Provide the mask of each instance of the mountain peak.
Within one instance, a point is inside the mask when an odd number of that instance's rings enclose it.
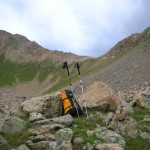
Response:
[[[0,51],[4,53],[5,53],[5,58],[10,60],[19,62],[30,61],[36,61],[40,62],[46,60],[50,60],[54,62],[68,61],[68,63],[75,62],[79,61],[80,62],[90,58],[89,57],[83,56],[79,56],[72,53],[67,53],[60,51],[55,51],[47,49],[44,48],[34,41],[31,41],[26,38],[26,37],[19,34],[12,34],[2,30],[0,30]]]

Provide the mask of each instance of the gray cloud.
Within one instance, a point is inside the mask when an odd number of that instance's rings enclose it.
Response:
[[[0,0],[0,29],[5,30],[12,33],[16,33],[24,35],[31,40],[37,41],[41,45],[46,48],[56,50],[61,50],[75,53],[81,55],[87,55],[97,57],[105,53],[113,46],[119,41],[133,33],[138,32],[142,32],[146,27],[150,26],[150,16],[149,18],[150,10],[149,8],[150,4],[150,0],[127,0],[123,1],[119,0],[93,0],[51,0],[28,0],[24,1],[20,0]]]

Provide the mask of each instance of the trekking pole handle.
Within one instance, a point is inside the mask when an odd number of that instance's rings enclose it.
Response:
[[[78,62],[77,62],[74,67],[75,68],[76,67],[78,71],[79,76],[80,74],[80,66]]]
[[[64,70],[66,67],[68,75],[69,76],[70,75],[67,62],[64,62],[63,66],[62,67]]]

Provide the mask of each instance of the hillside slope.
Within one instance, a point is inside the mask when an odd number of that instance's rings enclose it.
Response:
[[[28,39],[20,35],[13,35],[7,32],[3,31],[0,32],[0,37],[1,41],[0,46],[1,59],[0,60],[0,84],[1,86],[0,93],[4,92],[7,93],[16,93],[16,95],[21,95],[32,96],[44,94],[44,93],[56,91],[68,85],[67,76],[66,72],[62,70],[61,66],[64,61],[68,61],[71,74],[72,81],[76,82],[78,78],[77,72],[74,68],[75,62],[79,62],[81,66],[81,75],[84,80],[84,86],[96,80],[101,80],[105,82],[110,85],[113,89],[120,90],[128,89],[137,88],[145,83],[150,81],[150,58],[150,28],[147,28],[143,33],[139,33],[133,34],[125,39],[117,43],[109,52],[102,56],[95,59],[87,57],[79,56],[69,53],[65,53],[57,51],[50,51],[41,47],[37,43],[29,41]],[[77,84],[77,91],[79,91],[79,84]],[[6,85],[14,85],[10,87],[6,87]]]
[[[140,89],[140,87],[146,83],[148,84],[150,81],[150,40],[143,44],[141,44],[139,45],[134,48],[123,57],[111,64],[102,70],[91,76],[88,80],[91,82],[95,81],[96,80],[101,80],[108,84],[109,85],[114,89],[118,91],[127,90],[127,91],[132,90]]]
[[[30,41],[25,37],[21,35],[17,34],[12,34],[2,30],[0,30],[0,84],[1,90],[2,92],[5,88],[6,93],[15,93],[18,95],[30,95],[28,96],[38,95],[46,91],[63,78],[62,69],[62,64],[65,60],[66,61],[70,64],[77,62],[80,62],[90,58],[90,57],[83,56],[79,56],[71,53],[63,53],[65,52],[54,50],[56,51],[49,50],[42,47],[37,43],[32,41]]]

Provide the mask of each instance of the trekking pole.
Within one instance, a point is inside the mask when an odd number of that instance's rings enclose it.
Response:
[[[72,86],[70,74],[67,62],[64,62],[63,66],[62,67],[62,68],[67,70],[67,72],[68,76],[71,89],[72,93],[75,93],[73,91],[73,87]],[[79,113],[77,107],[75,106],[77,113],[79,119]],[[73,96],[74,97],[74,101],[76,101],[75,97]],[[76,103],[78,104],[77,101]]]
[[[77,62],[74,67],[75,68],[77,68],[80,81],[80,85],[82,93],[84,104],[85,109],[87,117],[88,119],[88,114],[86,104],[84,92],[83,85],[81,78],[80,71],[80,66],[78,62]]]

